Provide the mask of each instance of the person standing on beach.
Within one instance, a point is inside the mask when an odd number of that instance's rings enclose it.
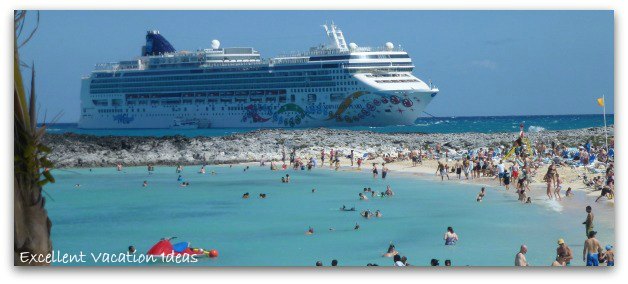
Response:
[[[446,169],[444,164],[440,161],[438,161],[438,164],[436,174],[441,176],[441,181],[445,180],[444,179],[444,176],[447,176],[449,181],[449,177]]]
[[[497,166],[498,174],[499,184],[501,187],[504,177],[505,169],[505,165],[504,165],[502,160],[500,160],[498,165]]]
[[[373,164],[372,172],[373,174],[373,178],[377,178],[378,176],[378,170],[376,165],[378,164],[374,163]]]
[[[320,156],[321,158],[321,167],[323,167],[325,159],[325,150],[323,149],[322,148]]]
[[[560,200],[558,201],[562,200],[560,196],[560,192],[562,188],[562,179],[558,173],[556,176],[557,181],[556,186],[554,192],[555,199]]]
[[[354,165],[354,152],[353,148],[350,152],[349,159],[350,157],[351,167],[355,166]]]
[[[462,165],[458,159],[454,165],[456,172],[456,174],[460,181],[461,177],[462,169]]]
[[[599,257],[602,252],[601,246],[599,242],[595,237],[597,232],[591,230],[588,235],[588,239],[584,242],[583,255],[583,261],[586,262],[586,266],[599,266]]]
[[[505,187],[506,190],[509,190],[511,177],[510,178],[510,174],[507,169],[504,172],[503,183]]]
[[[581,223],[585,225],[586,232],[586,236],[588,237],[594,226],[593,223],[594,217],[591,206],[587,206],[585,210],[586,210],[587,214],[587,218],[586,218],[585,222]]]
[[[520,250],[517,254],[515,258],[515,266],[529,266],[529,264],[527,262],[525,255],[526,254],[528,250],[526,245],[521,245]]]
[[[357,161],[357,165],[358,165],[357,169],[360,170],[361,170],[362,160],[362,158],[358,158]]]

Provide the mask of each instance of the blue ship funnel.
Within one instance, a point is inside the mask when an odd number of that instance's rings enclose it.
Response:
[[[176,51],[172,45],[156,30],[152,30],[147,32],[146,39],[146,45],[142,49],[142,56],[157,55],[167,53],[171,53]]]

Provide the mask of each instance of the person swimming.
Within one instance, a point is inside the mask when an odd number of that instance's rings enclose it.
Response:
[[[265,199],[267,195],[264,193],[260,193],[259,196],[260,198]]]
[[[305,234],[307,235],[311,235],[314,234],[314,229],[310,226],[306,232]]]
[[[477,202],[481,202],[482,201],[484,196],[485,196],[485,188],[483,187],[482,186],[481,190],[476,199]]]
[[[360,227],[360,226],[357,222],[354,227],[354,230],[358,230]]]
[[[316,189],[314,188],[310,191],[313,193],[317,192],[316,191]]]
[[[362,200],[368,200],[368,198],[363,193],[359,193],[359,199]]]
[[[382,217],[382,214],[380,210],[376,210],[375,215],[375,217],[380,218]]]
[[[454,231],[452,227],[449,227],[448,226],[447,231],[444,235],[445,245],[455,245],[458,240],[458,236],[457,235]]]
[[[142,187],[147,187],[148,186],[148,182],[145,180],[144,182],[143,180],[143,184]]]
[[[242,198],[245,199],[249,198],[249,192],[247,192],[243,194]]]
[[[394,194],[394,193],[391,188],[390,185],[387,185],[387,187],[385,193],[386,196],[393,196]]]
[[[189,182],[183,182],[179,185],[182,187],[186,187],[189,186]]]
[[[383,257],[393,257],[397,255],[398,255],[398,253],[395,248],[394,243],[393,245],[392,242],[389,245],[387,252],[384,255],[383,253]]]
[[[177,181],[182,181],[183,179],[182,175],[179,175],[177,179]]]

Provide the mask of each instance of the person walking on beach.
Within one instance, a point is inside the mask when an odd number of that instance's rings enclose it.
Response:
[[[552,184],[553,180],[549,173],[549,169],[548,168],[548,173],[545,175],[543,180],[546,182],[546,194],[550,200],[553,198],[552,191]]]
[[[454,231],[452,227],[449,227],[448,226],[447,231],[444,235],[445,245],[455,245],[458,240],[458,236],[457,235]]]
[[[583,255],[583,261],[586,262],[586,266],[599,266],[599,257],[602,252],[601,246],[599,242],[595,237],[597,232],[591,230],[588,235],[588,239],[584,242]]]
[[[441,161],[438,161],[438,164],[436,174],[441,176],[441,181],[445,180],[444,179],[444,176],[447,176],[449,181],[449,177],[448,174],[444,165]]]
[[[586,218],[585,222],[581,223],[585,225],[586,232],[586,236],[588,237],[594,226],[593,223],[594,217],[591,206],[587,206],[585,210],[586,210],[587,214],[587,218]]]
[[[561,261],[563,265],[569,266],[570,264],[571,259],[573,259],[573,254],[571,248],[569,248],[562,238],[558,240],[558,246],[556,250],[556,255],[563,261]]]
[[[515,258],[515,266],[529,266],[529,264],[527,262],[525,255],[526,254],[528,250],[526,245],[521,245],[520,250],[517,254]]]

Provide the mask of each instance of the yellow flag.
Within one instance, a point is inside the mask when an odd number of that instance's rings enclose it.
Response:
[[[602,107],[604,107],[604,98],[598,98],[597,101],[598,105]]]

